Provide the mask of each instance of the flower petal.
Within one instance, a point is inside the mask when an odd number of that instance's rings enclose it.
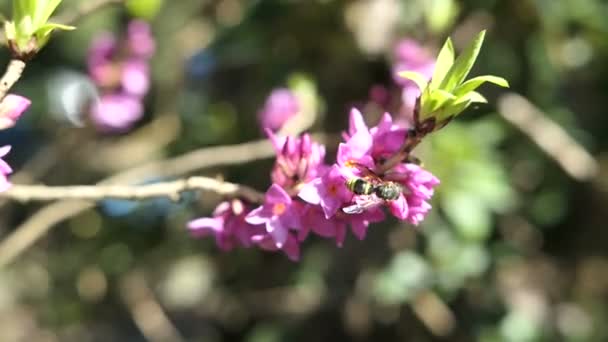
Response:
[[[406,200],[403,194],[401,194],[397,199],[389,202],[388,205],[390,212],[396,217],[401,220],[405,220],[407,218],[408,214],[408,205]]]
[[[265,195],[265,202],[269,204],[283,203],[287,204],[291,204],[291,198],[284,189],[280,186],[276,184],[272,184],[270,188],[267,191]]]

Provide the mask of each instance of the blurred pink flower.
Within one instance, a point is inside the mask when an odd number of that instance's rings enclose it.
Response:
[[[147,22],[140,20],[134,20],[129,23],[127,31],[127,42],[130,52],[137,57],[148,59],[152,56],[155,50],[155,42],[149,25]]]
[[[104,95],[92,105],[91,112],[91,118],[98,129],[103,132],[124,132],[129,130],[143,115],[143,106],[141,102],[138,98],[124,94],[118,93]]]
[[[9,94],[4,97],[0,103],[0,130],[6,129],[14,126],[17,121],[26,110],[30,106],[31,102],[28,98],[22,96],[11,94]]]
[[[119,39],[108,33],[103,33],[92,41],[87,60],[87,64],[90,76],[102,93],[100,102],[94,104],[91,110],[92,120],[100,131],[107,133],[121,133],[130,129],[143,115],[143,98],[148,92],[150,85],[150,79],[149,60],[154,52],[155,45],[149,25],[143,21],[136,20],[131,22],[127,28],[126,37]]]
[[[393,76],[396,83],[402,86],[416,85],[411,81],[397,75],[402,71],[414,71],[431,78],[435,67],[435,61],[432,55],[416,41],[409,39],[402,39],[395,47],[394,52],[395,62],[393,68]]]
[[[268,98],[267,98],[264,106],[258,113],[258,119],[262,128],[265,129],[269,129],[273,131],[278,131],[288,120],[299,112],[300,106],[298,99],[289,89],[284,88],[280,88],[272,91]]]
[[[12,146],[6,146],[0,147],[0,192],[4,192],[11,187],[11,183],[9,181],[7,177],[11,172],[12,174],[12,169],[8,163],[1,158],[5,157],[10,151]]]
[[[413,121],[413,114],[417,98],[420,96],[420,91],[416,85],[412,81],[399,76],[398,73],[404,71],[413,71],[421,74],[430,80],[433,74],[435,67],[435,60],[428,50],[415,41],[410,39],[402,39],[396,46],[394,50],[394,55],[395,61],[393,67],[393,78],[398,85],[402,87],[401,92],[401,97],[402,105],[400,111],[401,116],[397,121],[405,126],[410,125]]]

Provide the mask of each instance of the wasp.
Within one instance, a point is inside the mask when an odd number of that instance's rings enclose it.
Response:
[[[346,185],[348,189],[357,195],[365,195],[365,197],[358,200],[356,204],[343,208],[343,211],[348,214],[357,214],[388,201],[397,199],[403,191],[403,187],[398,183],[391,181],[384,181],[378,177],[372,181],[362,178],[354,178],[347,180]]]

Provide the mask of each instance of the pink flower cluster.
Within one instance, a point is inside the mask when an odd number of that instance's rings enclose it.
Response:
[[[292,260],[299,259],[299,244],[312,233],[325,238],[334,239],[339,247],[343,244],[349,227],[357,239],[365,238],[370,223],[380,222],[385,219],[384,206],[395,217],[415,225],[419,224],[431,208],[429,201],[439,180],[429,172],[416,164],[402,163],[379,175],[375,171],[384,160],[397,152],[406,139],[407,130],[393,123],[392,117],[386,112],[377,126],[369,128],[358,110],[353,109],[350,114],[349,130],[343,134],[345,141],[339,145],[335,163],[331,165],[324,163],[325,147],[311,140],[307,133],[298,138],[277,136],[268,129],[266,131],[278,157],[271,172],[272,185],[267,190],[263,204],[254,208],[238,199],[221,203],[210,218],[200,218],[190,222],[187,227],[195,237],[214,236],[219,248],[226,251],[238,246],[243,247],[257,246],[267,250],[282,250]],[[384,198],[374,190],[389,183],[398,189],[397,195],[390,199]],[[367,185],[369,191],[360,194],[347,185],[354,179],[359,179]]]
[[[24,112],[29,108],[31,101],[24,97],[13,94],[8,94],[0,101],[0,130],[7,129],[13,127]],[[0,193],[10,188],[11,184],[8,179],[8,175],[13,172],[9,164],[5,162],[2,158],[8,154],[11,149],[11,145],[8,145],[0,147]]]
[[[155,42],[151,34],[149,25],[143,21],[136,20],[129,23],[126,34],[126,38],[122,41],[118,41],[116,37],[109,33],[105,33],[97,37],[90,46],[87,63],[89,75],[101,91],[101,98],[93,104],[91,110],[91,118],[98,130],[109,133],[113,132],[120,133],[128,130],[143,116],[143,99],[150,87],[150,80],[149,61],[155,51]]]

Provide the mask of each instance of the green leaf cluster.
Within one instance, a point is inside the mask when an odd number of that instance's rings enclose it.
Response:
[[[48,22],[49,19],[62,0],[13,0],[13,6],[12,21],[5,22],[5,33],[8,41],[12,43],[12,47],[17,50],[16,53],[20,55],[33,53],[41,49],[48,41],[52,32],[57,29],[64,30],[72,30],[76,27]]]
[[[502,87],[509,87],[508,82],[503,78],[490,75],[479,76],[465,81],[477,58],[485,36],[485,30],[480,32],[468,47],[456,58],[453,43],[448,37],[437,58],[435,70],[432,78],[429,82],[422,74],[410,71],[402,71],[399,75],[415,82],[421,92],[419,113],[418,117],[420,123],[430,118],[435,118],[437,122],[441,122],[461,113],[473,103],[484,103],[488,101],[475,90],[485,82],[493,83]]]

